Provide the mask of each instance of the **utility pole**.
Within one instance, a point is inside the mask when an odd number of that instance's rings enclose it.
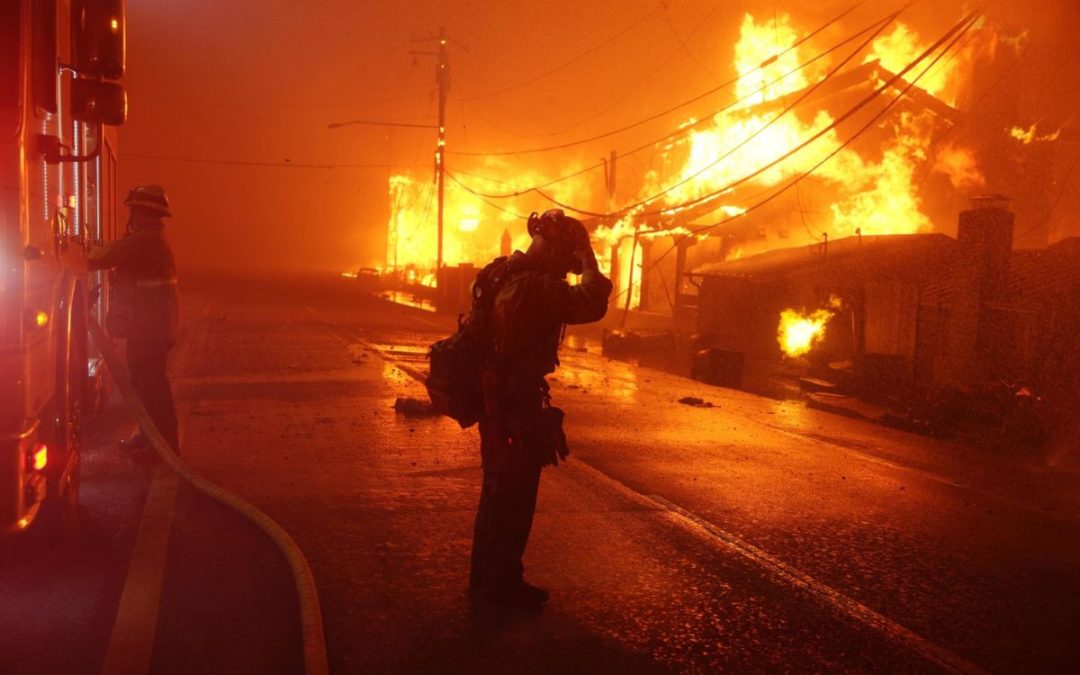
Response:
[[[440,28],[437,72],[436,77],[439,89],[438,114],[438,136],[435,157],[435,165],[437,185],[437,251],[436,284],[443,265],[445,166],[445,149],[446,99],[449,86],[449,68],[445,34],[444,30]]]
[[[613,149],[610,153],[610,158],[601,157],[604,167],[605,188],[608,196],[608,211],[615,211],[616,183],[616,171],[617,151]],[[623,239],[618,239],[611,245],[610,256],[609,275],[614,287],[618,292],[620,280],[620,257],[619,250]]]
[[[443,266],[445,185],[446,121],[446,104],[450,83],[449,56],[447,46],[452,39],[447,36],[444,29],[440,28],[439,35],[417,40],[413,42],[430,42],[437,39],[438,51],[412,51],[411,54],[432,56],[436,57],[436,80],[438,87],[438,135],[435,156],[435,179],[437,187],[437,250],[436,283],[438,285],[440,273]],[[468,51],[466,47],[454,39],[455,44]]]

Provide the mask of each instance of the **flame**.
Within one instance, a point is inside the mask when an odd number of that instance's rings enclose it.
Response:
[[[527,212],[531,209],[518,206],[517,200],[506,201],[506,211],[495,209],[449,178],[445,181],[443,251],[444,265],[452,266],[464,263],[482,265],[499,255],[503,232],[510,232],[512,248],[523,250],[528,247],[529,240],[524,221],[513,212]],[[434,271],[437,258],[437,207],[434,181],[429,178],[422,179],[405,173],[391,176],[388,184],[390,211],[387,227],[387,269],[399,271],[411,265],[425,272]],[[514,184],[483,185],[484,190],[509,191],[542,183],[553,177],[537,171],[513,171],[491,158],[484,170],[487,175],[513,176]],[[591,192],[569,183],[553,185],[551,191],[557,199],[578,204],[590,202]],[[528,205],[543,211],[543,205],[533,202]],[[562,168],[571,172],[576,167],[572,166]]]
[[[924,49],[917,33],[902,22],[897,22],[892,31],[876,39],[871,46],[871,52],[866,58],[867,62],[877,60],[885,68],[893,73],[898,73],[919,56]],[[919,80],[918,86],[940,99],[949,85],[950,70],[944,66],[929,72]]]
[[[878,234],[912,233],[931,229],[931,222],[921,209],[915,177],[930,145],[933,119],[931,113],[906,113],[892,124],[892,135],[877,160],[868,160],[849,147],[836,152],[842,141],[832,129],[815,142],[792,156],[798,145],[835,122],[829,111],[817,110],[808,121],[793,112],[777,117],[779,110],[757,113],[756,105],[776,101],[784,104],[783,97],[810,85],[805,69],[785,76],[805,59],[799,48],[793,48],[799,34],[786,13],[760,24],[748,13],[741,24],[741,37],[735,49],[736,68],[740,74],[736,94],[747,98],[737,108],[717,115],[710,124],[687,134],[686,158],[678,173],[681,184],[667,195],[671,202],[695,199],[711,193],[780,158],[786,159],[751,179],[753,185],[769,188],[810,169],[831,153],[837,153],[814,174],[827,185],[831,200],[824,208],[832,217],[822,228],[832,236],[846,236],[858,232]],[[925,49],[913,31],[900,24],[891,33],[876,40],[870,59],[879,59],[900,71]],[[953,79],[955,70],[938,68],[929,89],[940,90]],[[719,213],[729,217],[739,206],[725,205]],[[966,171],[975,175],[974,155]],[[946,165],[955,172],[957,165]]]
[[[1025,145],[1031,144],[1033,142],[1047,142],[1057,140],[1061,134],[1061,130],[1059,129],[1051,133],[1038,135],[1036,129],[1038,124],[1033,124],[1027,129],[1020,127],[1014,127],[1010,129],[1010,136]]]
[[[805,72],[798,69],[801,57],[796,49],[787,50],[799,39],[799,33],[792,24],[790,16],[786,14],[778,15],[774,20],[757,23],[752,15],[746,13],[740,28],[740,39],[735,48],[735,67],[739,77],[736,86],[736,96],[741,99],[746,98],[745,106],[752,106],[774,100],[808,86]]]
[[[699,223],[745,215],[751,198],[755,200],[832,156],[791,196],[798,204],[762,226],[765,244],[740,242],[735,255],[752,255],[779,235],[787,246],[808,243],[826,233],[831,239],[855,234],[907,234],[934,229],[919,194],[920,179],[929,171],[945,175],[957,190],[972,190],[986,186],[975,152],[953,143],[938,148],[931,144],[941,125],[941,106],[925,106],[913,98],[874,126],[874,142],[843,147],[841,137],[832,129],[797,153],[797,147],[836,121],[826,102],[815,106],[808,101],[784,115],[779,112],[838,63],[837,57],[823,58],[803,69],[798,68],[825,45],[793,45],[808,31],[785,12],[763,19],[746,13],[739,24],[740,35],[732,54],[732,65],[738,76],[733,95],[738,103],[708,119],[689,118],[683,125],[687,132],[660,146],[640,185],[620,191],[650,202],[594,230],[592,237],[602,271],[618,279],[617,299],[632,285],[631,308],[638,305],[642,266],[639,242],[670,236],[682,237],[696,234],[696,226],[677,221],[685,202],[722,193],[714,212]],[[400,273],[409,268],[416,284],[434,269],[437,251],[433,181],[403,174],[390,178],[387,268]],[[493,208],[448,179],[445,196],[444,261],[448,266],[467,261],[481,266],[498,254],[503,231],[511,232],[513,248],[525,249],[529,241],[522,218]],[[950,107],[964,95],[976,59],[993,51],[997,37],[981,26],[918,80],[917,86]],[[929,46],[911,26],[897,22],[870,43],[864,60],[882,65],[855,95],[862,96],[881,84],[886,70],[897,74]],[[572,161],[550,174],[538,169],[523,170],[494,156],[485,158],[477,172],[510,180],[512,184],[469,180],[483,189],[510,192],[546,183],[577,168]],[[594,177],[557,182],[545,189],[559,201],[601,211],[619,206],[605,195],[593,193]],[[511,212],[525,213],[550,207],[534,194],[497,202]],[[644,212],[660,212],[662,221],[676,220],[670,231],[658,232],[658,218],[643,219]],[[783,160],[746,181],[745,176],[777,160]],[[912,80],[926,68],[920,65],[906,75]],[[736,182],[742,183],[724,194],[720,191]]]
[[[740,76],[735,93],[746,100],[690,132],[681,147],[668,148],[668,154],[681,149],[686,155],[674,183],[686,181],[667,194],[669,202],[687,201],[710,194],[783,157],[779,163],[749,180],[750,187],[771,188],[802,174],[835,152],[834,156],[815,171],[809,199],[823,202],[816,211],[825,215],[814,227],[836,238],[853,234],[909,234],[933,229],[919,196],[919,169],[928,164],[930,170],[946,174],[957,189],[971,189],[986,184],[972,150],[950,144],[933,154],[931,147],[938,113],[925,109],[908,110],[885,118],[879,127],[887,131],[876,156],[865,156],[850,146],[838,150],[841,140],[834,130],[826,131],[817,141],[791,155],[801,143],[835,123],[831,112],[821,109],[807,113],[800,109],[778,117],[788,95],[807,88],[823,71],[801,70],[787,75],[808,57],[800,47],[793,47],[800,33],[787,13],[759,22],[747,13],[742,21],[739,41],[735,48],[735,66]],[[970,78],[974,58],[992,47],[992,40],[984,40],[978,32],[946,59],[942,59],[919,80],[917,85],[951,105]],[[885,69],[899,73],[928,47],[913,29],[899,22],[892,29],[872,42],[866,61],[880,61]],[[717,213],[725,217],[732,215],[735,204],[724,205]],[[661,183],[654,176],[645,186],[647,192]],[[908,74],[913,78],[925,68],[917,67]],[[802,206],[792,212],[805,219]],[[773,103],[768,112],[761,110],[761,104]],[[876,88],[881,80],[868,83]]]
[[[464,207],[458,225],[461,232],[466,233],[475,232],[479,227],[480,221],[477,207],[469,205]]]
[[[789,357],[798,357],[807,353],[825,336],[825,326],[834,314],[829,309],[820,309],[806,315],[790,308],[782,311],[778,328],[778,341],[782,351]]]
[[[950,143],[942,147],[936,155],[933,170],[946,175],[955,189],[966,191],[986,187],[986,180],[978,165],[973,149],[957,147]]]

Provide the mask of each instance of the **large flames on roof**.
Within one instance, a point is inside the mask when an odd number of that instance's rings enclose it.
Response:
[[[932,65],[929,58],[904,76],[915,81],[925,104],[898,106],[873,126],[872,140],[842,147],[853,130],[837,125],[837,115],[917,59],[931,43],[900,20],[883,20],[826,57],[814,59],[831,45],[825,38],[797,42],[810,31],[784,12],[764,20],[747,13],[742,21],[732,63],[738,76],[731,104],[709,119],[686,121],[684,134],[657,148],[661,159],[644,175],[637,198],[620,201],[640,205],[598,223],[593,236],[603,268],[618,260],[617,276],[624,293],[629,277],[636,283],[643,270],[634,243],[645,229],[652,238],[698,234],[701,225],[730,219],[812,169],[814,178],[782,196],[789,222],[763,224],[778,230],[750,249],[786,246],[853,234],[916,233],[933,228],[919,195],[920,183],[932,172],[943,174],[957,190],[973,190],[984,183],[971,149],[933,140],[951,106],[963,95],[973,64],[983,48],[980,27],[970,32],[949,54]],[[482,264],[498,254],[503,231],[509,230],[515,249],[528,245],[520,214],[550,207],[533,194],[495,202],[503,211],[447,180],[445,260],[450,265],[465,261]],[[432,180],[400,175],[390,178],[390,211],[387,262],[394,269],[409,266],[430,270],[435,264],[435,234]],[[545,188],[559,201],[602,213],[616,206],[601,192],[587,189],[596,179],[585,175]],[[509,173],[491,157],[476,172],[514,184],[494,185],[474,175],[469,183],[481,190],[514,189],[547,183],[558,177],[537,171]],[[711,211],[682,220],[679,205],[707,198]],[[897,94],[897,86],[868,106],[863,120]],[[839,87],[834,80],[861,68],[862,80]],[[578,167],[562,165],[559,170],[567,173]],[[817,133],[821,137],[799,149]]]

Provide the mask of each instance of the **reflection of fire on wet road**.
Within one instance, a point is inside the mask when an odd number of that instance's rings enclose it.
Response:
[[[628,363],[612,360],[604,360],[599,367],[595,359],[576,358],[572,352],[564,352],[559,356],[562,363],[556,374],[549,378],[552,382],[567,388],[602,392],[623,401],[631,402],[636,401],[639,388],[638,377],[638,368]]]

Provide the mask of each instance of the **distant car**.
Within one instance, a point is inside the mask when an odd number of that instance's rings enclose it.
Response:
[[[381,276],[379,270],[375,268],[363,267],[356,270],[355,278],[358,283],[365,290],[375,291],[380,289],[380,280]]]

